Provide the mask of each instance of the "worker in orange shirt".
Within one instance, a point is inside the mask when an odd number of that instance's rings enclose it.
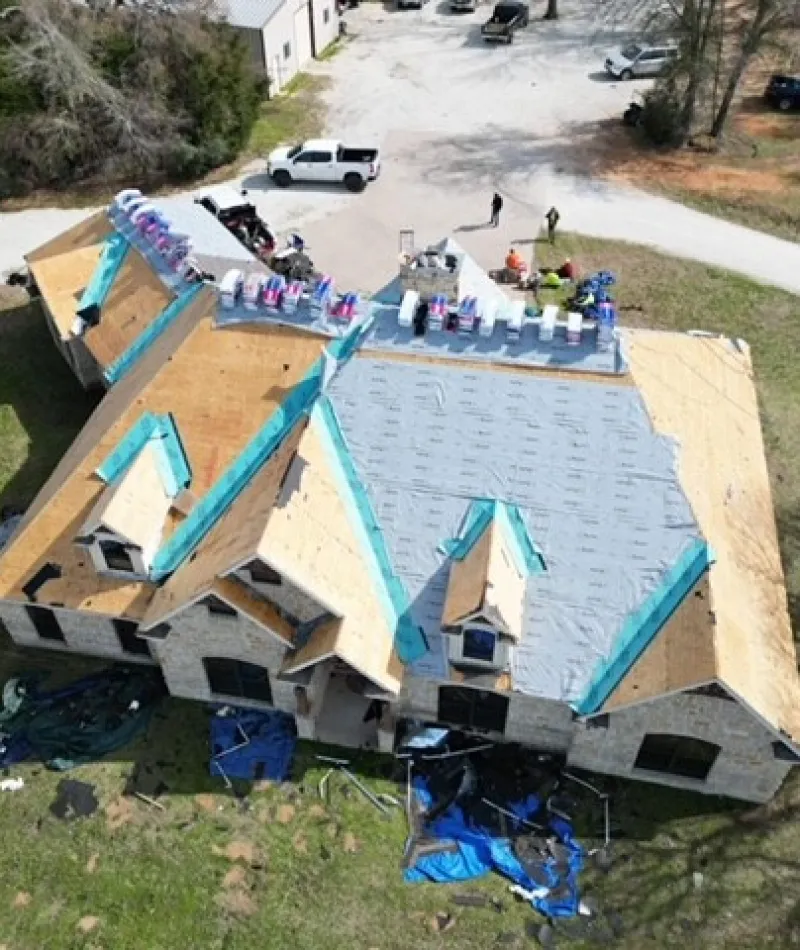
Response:
[[[522,270],[526,269],[525,263],[522,257],[516,251],[512,246],[509,251],[505,261],[506,270],[510,272],[514,276],[519,276]]]

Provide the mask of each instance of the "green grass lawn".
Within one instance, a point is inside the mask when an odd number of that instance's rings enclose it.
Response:
[[[263,158],[275,147],[282,143],[300,142],[321,132],[324,118],[324,110],[320,95],[326,83],[322,77],[299,73],[279,95],[263,103],[259,117],[253,129],[244,153],[249,156]],[[338,52],[338,46],[333,48],[327,58]]]
[[[301,746],[291,784],[250,791],[245,805],[208,774],[208,715],[200,705],[170,699],[146,738],[102,763],[78,768],[70,775],[96,784],[102,808],[91,818],[65,825],[48,813],[59,777],[37,765],[13,768],[27,783],[22,791],[0,795],[0,946],[10,950],[172,950],[191,947],[206,950],[442,950],[534,946],[525,929],[536,915],[511,899],[497,877],[459,887],[403,884],[399,865],[406,832],[401,812],[388,822],[358,796],[334,787],[329,805],[320,804],[316,789],[322,773],[310,747]],[[620,915],[625,930],[614,945],[625,950],[668,947],[753,950],[796,945],[800,937],[799,784],[791,781],[771,806],[755,809],[639,784],[614,783],[615,860],[609,873],[588,869],[583,890]],[[627,325],[677,329],[705,328],[748,339],[752,347],[795,626],[800,596],[800,490],[798,486],[800,395],[800,323],[796,298],[707,267],[674,260],[637,247],[560,235],[555,249],[536,244],[541,261],[558,264],[566,253],[585,271],[600,266],[616,271],[622,321]],[[50,469],[88,411],[86,403],[57,354],[35,309],[0,314],[0,407],[3,477],[28,497]],[[91,664],[0,648],[0,676],[32,667],[57,669],[61,678],[77,675]],[[168,786],[160,809],[120,794],[134,765],[153,767]],[[387,776],[387,761],[361,756],[358,768],[372,787],[401,794]],[[505,909],[455,907],[451,894],[474,890],[500,897]],[[454,914],[455,926],[442,935],[434,932],[430,921],[439,910]],[[591,944],[566,931],[556,945],[574,950]]]
[[[49,474],[56,462],[68,447],[93,408],[94,400],[84,392],[56,348],[38,305],[18,306],[19,298],[0,286],[0,369],[0,504],[28,504]]]

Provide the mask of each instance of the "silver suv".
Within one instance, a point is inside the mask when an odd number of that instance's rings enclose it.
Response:
[[[606,72],[616,79],[627,80],[658,75],[674,62],[678,54],[678,47],[673,44],[667,44],[656,46],[649,46],[632,43],[620,51],[610,54],[606,59],[604,65]]]

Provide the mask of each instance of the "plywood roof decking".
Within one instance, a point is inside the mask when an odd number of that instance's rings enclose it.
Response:
[[[101,524],[119,536],[150,554],[162,535],[172,502],[166,491],[153,445],[146,445],[116,484],[110,486],[102,493],[96,506],[80,533],[84,535],[92,534]]]
[[[475,544],[462,560],[454,560],[451,564],[442,618],[443,625],[448,626],[455,625],[476,612],[482,607],[492,548],[492,524],[483,532]]]
[[[322,421],[315,413],[303,435],[298,454],[297,480],[291,479],[282,503],[277,504],[267,522],[257,553],[276,569],[294,579],[343,618],[332,648],[335,653],[380,687],[397,693],[402,683],[402,666],[394,651],[394,630],[389,627],[377,588],[380,583],[369,562],[370,555],[356,529],[357,514],[349,509],[343,494],[344,489],[326,444]],[[324,626],[312,634],[306,653],[320,657],[327,649],[328,632]]]
[[[57,331],[63,341],[69,338],[83,292],[89,283],[100,259],[102,251],[102,243],[97,243],[67,252],[57,257],[52,257],[30,263],[30,269],[45,303],[51,315]]]
[[[718,557],[709,574],[711,605],[716,623],[706,634],[712,639],[716,677],[766,720],[800,742],[800,686],[785,589],[750,355],[729,340],[645,331],[625,331],[630,367],[657,431],[673,436],[679,444],[678,465],[681,482],[703,533]],[[676,662],[668,687],[675,690],[696,683],[693,653],[682,663]]]
[[[650,646],[634,665],[604,705],[601,712],[607,712],[673,692],[678,683],[681,689],[708,682],[717,675],[714,651],[714,634],[711,616],[711,601],[708,577],[704,577],[681,605]]]
[[[37,499],[35,511],[26,521],[0,559],[0,598],[25,601],[22,585],[47,561],[61,565],[62,577],[47,583],[38,595],[41,603],[60,603],[70,608],[141,620],[155,589],[149,584],[120,584],[119,580],[100,578],[73,540],[104,487],[94,471],[145,411],[173,413],[193,473],[192,492],[201,497],[235,458],[320,355],[326,340],[301,331],[272,326],[213,329],[211,320],[217,306],[213,290],[202,291],[126,379],[108,393],[58,470],[60,477],[47,482],[44,500]]]
[[[140,335],[171,302],[175,297],[166,287],[159,276],[136,249],[130,248],[120,270],[101,309],[100,324],[88,329],[83,338],[86,345],[102,369],[108,367],[123,354]]]
[[[147,627],[157,624],[210,590],[216,578],[254,557],[287,469],[300,442],[306,423],[299,423],[275,454],[262,469],[199,546],[193,558],[174,573],[156,594],[143,620],[143,625]]]
[[[518,642],[522,636],[523,612],[526,578],[521,576],[514,567],[499,526],[493,519],[483,532],[475,545],[462,560],[454,560],[451,565],[442,621],[445,626],[456,625],[480,612],[482,616]]]

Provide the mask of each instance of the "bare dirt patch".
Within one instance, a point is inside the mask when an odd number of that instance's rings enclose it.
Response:
[[[246,840],[240,839],[230,842],[224,849],[216,845],[212,846],[212,851],[216,856],[225,857],[232,862],[240,862],[254,868],[264,866],[264,858],[260,849],[256,845]]]
[[[100,856],[99,852],[94,852],[89,858],[86,865],[85,869],[87,873],[92,874],[97,870],[98,865]]]
[[[211,812],[216,809],[216,800],[213,794],[197,794],[194,798],[195,803],[202,811]]]
[[[290,804],[281,804],[276,811],[276,818],[279,823],[284,824],[289,824],[294,819],[296,811],[295,807]]]
[[[223,880],[223,887],[228,889],[245,885],[247,875],[243,865],[237,864],[227,872]]]
[[[77,930],[83,934],[87,934],[97,929],[100,924],[100,918],[95,916],[87,915],[80,919],[77,925]]]
[[[131,823],[135,820],[135,810],[131,801],[127,798],[123,796],[119,797],[108,803],[105,808],[106,816],[106,823],[109,830],[114,831]]]
[[[32,896],[29,892],[21,891],[15,895],[11,905],[16,909],[22,909],[28,907],[32,900]]]
[[[244,917],[249,917],[254,915],[258,909],[256,902],[248,892],[242,889],[236,888],[217,895],[216,900],[217,904],[225,911],[233,916]]]

